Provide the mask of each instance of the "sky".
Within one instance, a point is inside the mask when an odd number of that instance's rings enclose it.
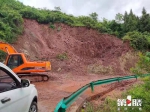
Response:
[[[54,7],[60,7],[62,12],[64,12],[68,14],[71,14],[75,16],[79,16],[83,15],[87,16],[93,12],[96,12],[98,15],[99,20],[101,20],[104,18],[108,19],[109,20],[115,19],[115,15],[118,13],[124,14],[125,11],[129,12],[131,8],[133,11],[133,13],[139,16],[141,15],[142,8],[145,7],[146,10],[149,14],[150,10],[150,1],[148,0],[18,0],[21,2],[26,5],[32,6],[38,8],[44,8],[52,10],[54,10]]]

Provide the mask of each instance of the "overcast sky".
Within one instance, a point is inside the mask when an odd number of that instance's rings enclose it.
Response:
[[[141,15],[142,8],[145,7],[148,13],[150,12],[150,1],[148,0],[18,0],[24,3],[26,5],[33,6],[37,8],[45,8],[53,10],[55,6],[58,7],[58,6],[60,7],[62,12],[64,12],[68,14],[71,14],[75,16],[85,15],[89,15],[90,13],[95,12],[99,15],[99,20],[102,20],[103,17],[110,20],[114,19],[116,14],[119,13],[125,14],[124,13],[125,11],[129,12],[131,8],[135,14],[140,15]]]

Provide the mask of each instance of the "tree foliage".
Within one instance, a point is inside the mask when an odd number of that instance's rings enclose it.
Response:
[[[62,23],[67,24],[71,26],[84,26],[90,28],[95,29],[102,33],[107,33],[113,35],[114,35],[120,38],[124,37],[124,39],[129,39],[129,40],[131,44],[135,49],[142,50],[146,50],[150,48],[150,37],[149,39],[150,31],[150,16],[147,12],[145,8],[143,8],[142,12],[142,16],[136,16],[131,9],[130,12],[125,12],[124,15],[120,13],[116,14],[115,20],[108,20],[104,18],[103,21],[98,21],[98,15],[95,11],[87,16],[83,16],[75,17],[72,15],[68,15],[65,13],[61,12],[61,11],[60,7],[55,7],[55,10],[41,9],[37,9],[33,7],[23,5],[23,4],[18,1],[14,0],[0,0],[0,40],[2,40],[8,42],[12,42],[16,40],[18,35],[22,33],[23,29],[23,18],[32,19],[33,19],[42,24],[49,24],[54,25],[54,23]]]
[[[142,16],[140,17],[139,24],[139,31],[143,32],[148,31],[149,33],[150,29],[150,15],[148,14],[147,13],[144,7],[142,11]]]
[[[150,46],[149,38],[150,40],[150,35],[149,35],[145,33],[145,34],[135,31],[133,32],[128,32],[123,38],[123,40],[129,40],[132,47],[138,50],[145,50],[143,49],[148,50]]]
[[[123,19],[123,15],[119,13],[117,14],[116,14],[115,18],[116,22],[121,23],[122,23]]]
[[[54,7],[55,11],[61,11],[61,8],[59,7]]]
[[[0,51],[0,62],[2,62],[6,59],[7,55],[8,54],[3,51]]]
[[[89,14],[90,18],[91,18],[95,21],[99,20],[98,19],[98,14],[96,12],[92,12],[94,13]]]
[[[123,27],[124,33],[135,31],[136,31],[140,30],[138,29],[139,19],[135,14],[134,15],[131,9],[129,14],[126,12],[125,11],[124,18],[124,22]]]
[[[150,52],[142,53],[140,51],[139,56],[139,60],[136,65],[135,67],[131,68],[131,70],[134,74],[138,74],[138,75],[150,73]]]
[[[19,13],[19,12],[15,10],[10,10],[14,7],[16,6],[14,5],[17,5],[18,1],[16,4],[14,2],[11,3],[11,0],[9,3],[9,0],[8,1],[2,0],[0,0],[0,40],[6,41],[9,42],[14,42],[16,40],[17,36],[18,35],[22,33],[23,27],[23,21],[22,17]]]

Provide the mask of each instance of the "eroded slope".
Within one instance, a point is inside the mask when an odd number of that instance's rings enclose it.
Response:
[[[95,30],[86,28],[84,27],[73,27],[66,25],[57,23],[56,25],[55,23],[55,29],[50,28],[49,25],[40,24],[33,20],[24,19],[24,31],[23,35],[20,36],[18,40],[14,45],[16,49],[20,52],[23,52],[30,57],[30,60],[49,60],[52,64],[52,71],[57,72],[63,73],[70,72],[78,75],[95,73],[109,75],[128,75],[130,74],[130,70],[129,70],[135,63],[137,59],[136,54],[132,52],[130,47],[128,43],[125,43],[121,40],[113,36],[105,34],[102,34]],[[62,61],[58,57],[59,54],[63,54],[65,52],[67,59]]]

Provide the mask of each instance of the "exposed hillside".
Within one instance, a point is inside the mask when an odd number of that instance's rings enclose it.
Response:
[[[15,41],[19,34],[22,34],[23,28],[23,18],[35,20],[40,23],[45,24],[49,24],[53,27],[54,23],[61,23],[66,24],[70,26],[79,27],[83,26],[94,29],[102,33],[105,33],[117,36],[118,38],[122,38],[126,40],[129,40],[131,46],[136,49],[141,50],[149,50],[150,46],[150,35],[149,31],[150,27],[150,23],[149,21],[150,17],[149,13],[147,13],[145,8],[143,8],[141,16],[138,16],[133,13],[131,8],[129,13],[125,12],[124,15],[119,13],[115,15],[116,20],[110,20],[104,19],[101,21],[98,20],[98,15],[94,12],[88,16],[83,16],[75,17],[72,15],[68,15],[63,12],[62,13],[60,8],[54,10],[42,9],[38,9],[33,7],[27,6],[16,0],[0,0],[0,40],[5,41],[11,43]]]
[[[28,55],[31,59],[32,60],[43,60],[47,60],[51,61],[52,65],[52,71],[63,73],[61,72],[71,72],[78,75],[90,73],[95,73],[109,75],[109,74],[124,75],[128,75],[130,71],[129,69],[134,65],[137,59],[134,53],[129,51],[131,51],[131,49],[128,43],[125,43],[121,40],[113,36],[99,33],[98,31],[83,27],[72,27],[67,25],[61,24],[55,24],[55,29],[50,28],[49,25],[45,25],[37,23],[35,20],[32,20],[24,19],[24,30],[23,35],[21,35],[18,39],[18,40],[14,45],[16,49],[20,52],[23,52]]]

